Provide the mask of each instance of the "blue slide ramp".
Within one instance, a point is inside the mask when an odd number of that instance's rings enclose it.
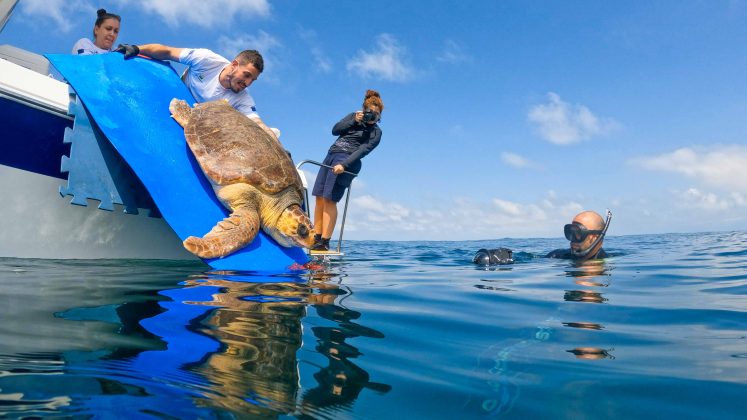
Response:
[[[189,236],[202,236],[227,215],[228,211],[216,198],[211,185],[202,172],[186,143],[181,126],[171,118],[168,106],[172,98],[184,99],[191,105],[195,101],[172,67],[162,62],[140,58],[125,61],[120,53],[83,56],[48,54],[47,58],[68,82],[97,125],[117,151],[137,175],[150,194],[164,218],[182,241]],[[204,260],[214,269],[278,273],[287,272],[293,263],[304,264],[309,260],[302,248],[283,248],[261,230],[255,240],[247,247],[223,258]]]

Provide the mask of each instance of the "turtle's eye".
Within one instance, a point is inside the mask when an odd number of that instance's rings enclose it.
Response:
[[[297,233],[300,237],[305,238],[307,237],[309,232],[307,227],[303,224],[299,224],[297,228]]]

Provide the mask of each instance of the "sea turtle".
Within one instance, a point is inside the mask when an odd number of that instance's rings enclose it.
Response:
[[[312,224],[300,206],[302,199],[302,184],[296,169],[283,147],[254,121],[233,108],[227,101],[222,100],[196,104],[192,109],[185,101],[174,98],[168,107],[174,119],[184,128],[186,141],[204,173],[211,183],[218,198],[232,213],[217,224],[202,239],[191,235],[183,243],[186,249],[201,258],[215,258],[225,256],[251,243],[261,228],[284,247],[299,246],[308,248],[313,245]]]

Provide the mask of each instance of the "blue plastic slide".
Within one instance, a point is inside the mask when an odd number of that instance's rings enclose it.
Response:
[[[168,106],[172,98],[184,99],[191,104],[195,102],[171,65],[139,57],[125,61],[120,53],[84,56],[62,55],[47,55],[50,61],[69,83],[95,122],[117,151],[133,170],[149,192],[165,220],[182,240],[189,236],[202,236],[229,213],[215,196],[212,187],[200,169],[186,143],[181,126],[171,118]],[[235,270],[274,273],[286,272],[293,263],[305,264],[308,260],[302,248],[283,248],[261,230],[254,242],[242,250],[223,258],[204,261],[212,267],[221,270]]]

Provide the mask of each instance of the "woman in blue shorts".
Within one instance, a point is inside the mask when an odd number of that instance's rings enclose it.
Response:
[[[337,215],[337,204],[342,198],[346,190],[350,185],[354,177],[343,172],[358,174],[362,166],[361,159],[372,151],[380,143],[382,132],[378,124],[384,105],[378,92],[371,90],[367,90],[363,104],[362,110],[351,113],[338,122],[332,129],[332,134],[338,136],[337,141],[331,146],[323,163],[333,168],[321,167],[319,171],[311,194],[316,197],[316,206],[314,218],[315,232],[315,243],[311,249],[324,251],[329,250],[329,242],[335,227]]]

